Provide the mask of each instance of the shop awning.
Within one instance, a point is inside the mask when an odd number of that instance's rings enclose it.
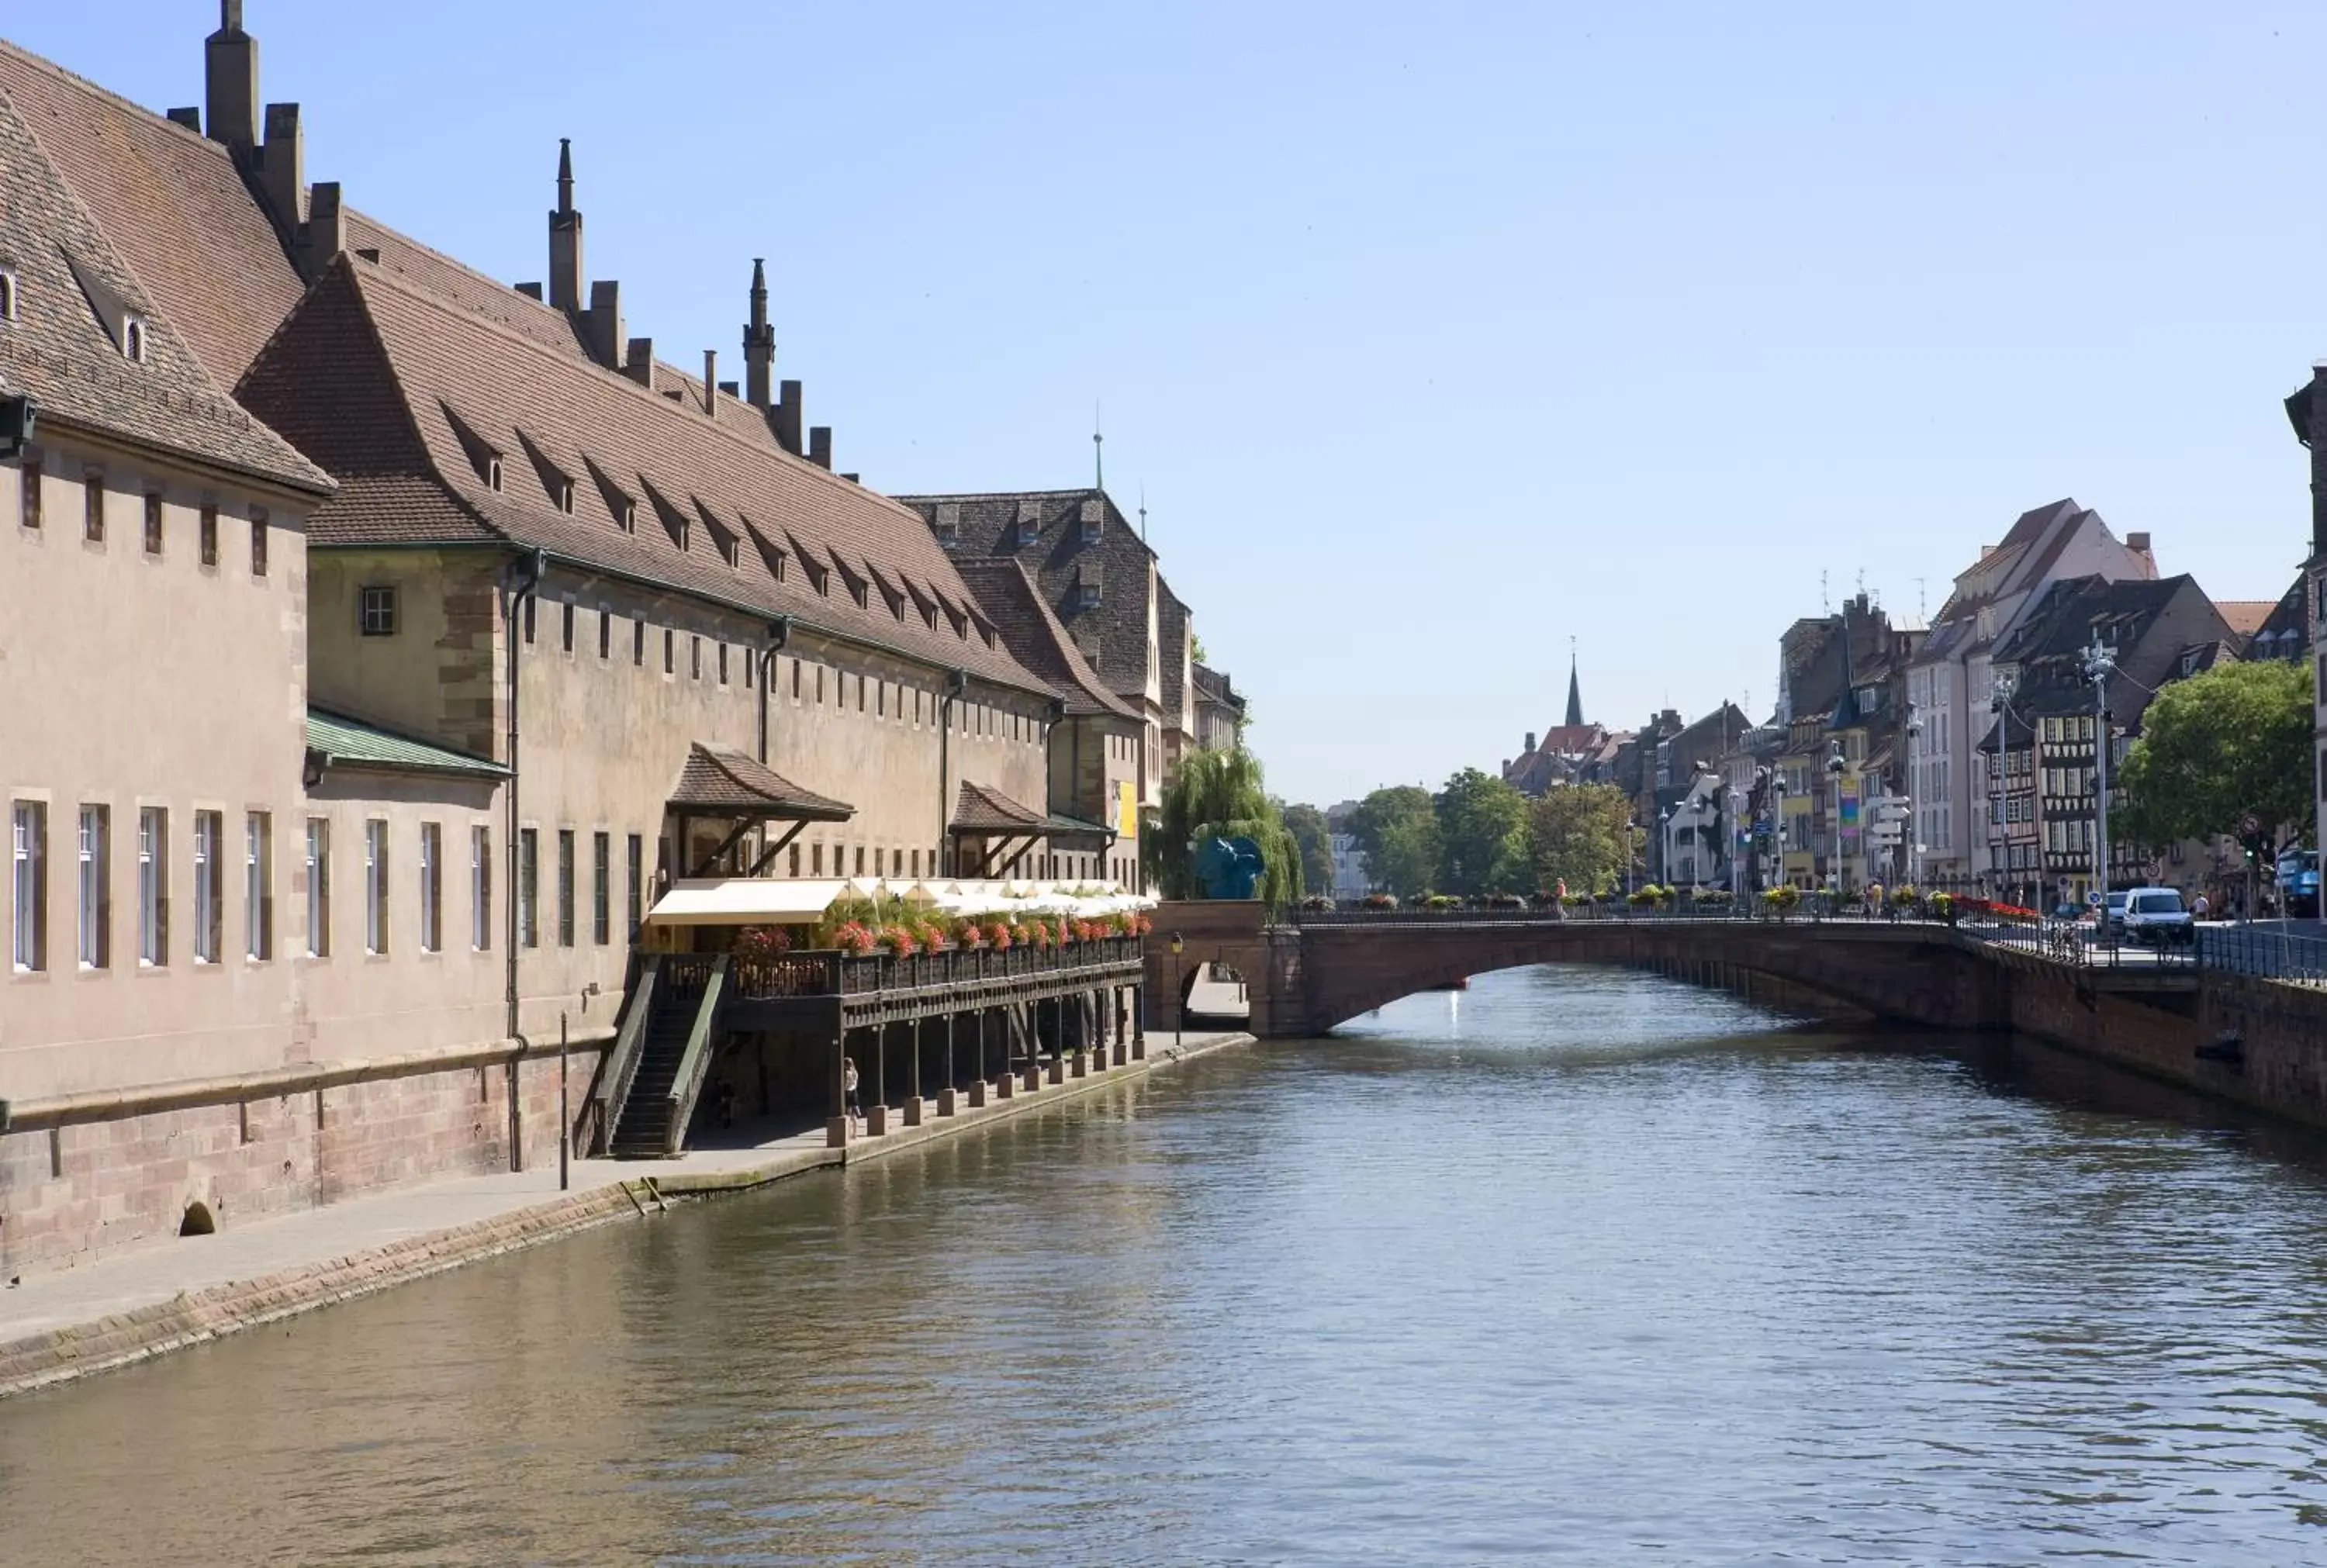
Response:
[[[835,901],[855,892],[849,882],[839,879],[789,880],[764,878],[732,878],[724,879],[685,879],[675,882],[644,918],[649,926],[812,924],[818,921]]]

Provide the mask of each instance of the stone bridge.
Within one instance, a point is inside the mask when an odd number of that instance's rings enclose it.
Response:
[[[1174,1028],[1193,971],[1203,963],[1226,963],[1246,978],[1254,1033],[1267,1037],[1311,1037],[1406,995],[1498,969],[1549,963],[1612,965],[1657,972],[1780,1006],[1959,1029],[2010,1027],[2008,987],[1986,947],[1937,924],[1721,919],[1554,919],[1525,911],[1335,913],[1272,925],[1256,902],[1188,901],[1163,905],[1146,950],[1151,1028]],[[2112,988],[2190,989],[2188,975],[2126,975]],[[1176,980],[1169,939],[1182,938]]]

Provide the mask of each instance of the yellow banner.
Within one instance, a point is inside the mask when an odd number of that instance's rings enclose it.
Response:
[[[1117,812],[1116,826],[1117,834],[1124,838],[1134,838],[1138,831],[1138,821],[1135,788],[1133,781],[1120,779],[1117,783]]]

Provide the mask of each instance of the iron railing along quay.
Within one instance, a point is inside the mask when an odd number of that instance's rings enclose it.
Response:
[[[2296,934],[2281,922],[2255,925],[2222,925],[2200,928],[2196,944],[2201,966],[2209,971],[2257,976],[2307,985],[2327,985],[2327,938]]]

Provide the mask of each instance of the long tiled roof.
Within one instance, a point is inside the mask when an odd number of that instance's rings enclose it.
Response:
[[[30,129],[12,90],[0,86],[0,266],[15,275],[15,319],[0,323],[0,388],[32,394],[42,415],[58,424],[76,424],[133,440],[147,447],[320,494],[332,489],[330,477],[232,401],[135,275]],[[133,323],[142,341],[135,359],[126,352]]]
[[[838,822],[854,817],[855,807],[793,783],[739,750],[697,742],[693,744],[668,803],[674,807],[753,813],[792,820]]]
[[[11,45],[0,42],[0,84],[85,209],[112,240],[148,300],[159,306],[220,387],[238,379],[304,293],[304,284],[284,250],[273,224],[250,194],[227,148]]]
[[[1044,602],[1038,587],[1019,562],[1005,557],[956,559],[956,568],[1018,660],[1064,695],[1069,715],[1086,715],[1105,713],[1136,720],[1136,713],[1110,692]]]
[[[342,481],[342,492],[313,519],[311,546],[502,542],[799,623],[1019,689],[1051,692],[1003,647],[948,557],[919,518],[894,502],[764,443],[743,438],[618,375],[496,323],[346,254],[336,259],[238,388],[242,398]],[[563,510],[551,485],[562,477],[572,510]],[[486,477],[495,456],[502,481],[496,490]]]

